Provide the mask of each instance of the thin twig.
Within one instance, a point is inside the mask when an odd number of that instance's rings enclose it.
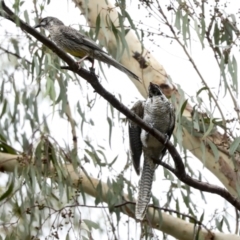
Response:
[[[176,214],[184,216],[182,217],[186,217],[188,218],[193,222],[199,225],[204,227],[202,228],[204,228],[210,233],[211,233],[210,229],[208,229],[206,225],[205,225],[200,221],[193,217],[187,214],[182,213],[178,211],[172,209],[160,207],[158,207],[152,204],[151,204],[147,206],[152,208],[161,210],[165,212],[175,213]],[[135,202],[127,201],[125,202],[124,202],[120,204],[113,206],[116,208],[122,207],[129,204],[136,205],[136,203]]]
[[[159,12],[161,13],[165,21],[166,26],[167,25],[174,36],[179,45],[180,45],[187,56],[189,60],[193,66],[197,73],[200,78],[204,84],[207,88],[210,95],[214,101],[221,115],[223,122],[224,126],[226,122],[224,115],[219,105],[217,100],[212,92],[208,86],[207,82],[204,79],[196,65],[192,58],[188,52],[186,48],[179,39],[173,27],[169,22],[161,7],[159,3],[158,4]]]
[[[19,59],[26,61],[28,64],[33,64],[31,62],[17,54],[18,53],[14,53],[0,46],[0,49],[6,53],[14,56]]]
[[[214,56],[218,65],[218,66],[221,71],[221,68],[218,57],[217,58],[217,53],[221,55],[219,56],[222,57],[220,50],[216,45],[215,48],[212,41],[212,37],[210,35],[211,30],[213,25],[213,23],[215,19],[215,13],[217,12],[214,12],[214,16],[212,18],[208,28],[205,34],[208,42],[214,54]],[[240,118],[239,110],[238,112],[237,110],[239,107],[237,102],[229,86],[228,82],[226,82],[226,86],[232,99],[235,109],[235,110],[237,114],[239,120]],[[220,83],[219,89],[218,92],[218,96],[220,91],[221,81]],[[217,5],[217,2],[216,3]],[[215,7],[216,9],[216,6]]]
[[[163,144],[165,143],[165,135],[155,129],[151,126],[147,124],[140,118],[125,106],[112,94],[105,89],[99,82],[97,77],[94,72],[94,69],[90,69],[90,72],[84,69],[83,68],[79,69],[78,65],[69,55],[59,48],[51,41],[47,38],[42,35],[33,28],[20,19],[5,5],[4,1],[1,0],[2,8],[8,15],[4,17],[14,22],[16,21],[21,28],[25,31],[33,36],[44,44],[57,54],[60,58],[68,64],[70,70],[86,80],[94,89],[94,90],[106,100],[115,108],[123,114],[129,119],[153,136],[160,142]],[[164,162],[158,163],[169,169],[173,170],[174,174],[182,181],[188,185],[200,190],[203,191],[219,195],[234,206],[240,211],[240,201],[229,193],[225,188],[218,187],[217,185],[210,184],[196,180],[187,175],[185,169],[182,159],[178,152],[172,143],[168,140],[165,146],[168,150],[172,157],[175,164],[175,168],[169,168]]]

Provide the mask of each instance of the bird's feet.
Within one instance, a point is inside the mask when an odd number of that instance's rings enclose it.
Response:
[[[91,75],[92,73],[95,77],[99,78],[99,75],[96,75],[95,72],[95,68],[91,67],[89,68]]]
[[[95,68],[93,67],[91,67],[89,68],[90,72],[91,73],[95,75]]]

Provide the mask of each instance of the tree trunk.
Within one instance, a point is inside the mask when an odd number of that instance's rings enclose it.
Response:
[[[203,163],[207,169],[211,171],[222,183],[232,195],[237,196],[236,183],[237,177],[238,177],[231,160],[229,156],[228,150],[231,143],[228,138],[216,130],[208,136],[204,136],[204,133],[199,137],[194,136],[187,126],[192,125],[192,108],[188,103],[183,113],[186,121],[181,121],[183,127],[181,130],[181,126],[176,126],[175,133],[179,141],[178,142],[180,145],[187,149]],[[162,89],[165,95],[169,97],[174,94],[177,100],[176,112],[180,111],[182,103],[180,105],[180,94],[173,85],[169,82],[167,73],[163,67],[148,50],[143,47],[137,38],[133,30],[130,30],[127,34],[125,38],[128,45],[128,51],[125,50],[120,60],[121,63],[140,77],[142,82],[140,83],[134,80],[132,81],[145,99],[147,95],[147,88],[150,82],[158,84]],[[74,0],[73,1],[88,21],[90,27],[96,27],[96,19],[100,13],[100,30],[98,36],[100,43],[106,47],[110,54],[114,55],[119,47],[115,37],[111,30],[108,29],[108,24],[105,20],[110,18],[116,27],[120,26],[118,19],[118,13],[115,7],[108,2],[110,1],[100,0],[97,1],[93,0],[86,1]],[[219,157],[217,160],[209,143],[209,142],[214,144],[219,151]],[[180,139],[176,133],[176,132],[180,129],[182,132]],[[138,56],[138,62],[133,56]],[[238,164],[238,159],[235,160]],[[130,57],[128,54],[129,51]]]

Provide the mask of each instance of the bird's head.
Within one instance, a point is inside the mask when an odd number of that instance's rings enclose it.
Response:
[[[47,17],[42,19],[41,19],[39,23],[40,24],[38,24],[33,28],[37,28],[42,27],[46,29],[48,29],[52,27],[53,26],[57,26],[64,25],[63,22],[58,19],[54,17]]]
[[[158,85],[151,82],[150,83],[148,89],[149,93],[149,97],[152,98],[154,96],[162,96],[163,94],[159,86]]]

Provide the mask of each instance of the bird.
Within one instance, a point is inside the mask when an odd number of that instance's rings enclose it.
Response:
[[[57,18],[53,17],[46,17],[40,20],[39,24],[35,25],[34,28],[42,27],[50,32],[51,39],[56,43],[56,45],[66,52],[76,57],[81,58],[78,62],[79,63],[86,59],[92,63],[92,69],[94,65],[94,59],[96,59],[103,62],[113,66],[123,72],[127,74],[134,79],[139,80],[139,77],[121,64],[112,58],[92,40],[75,29],[64,25],[62,21]]]
[[[144,162],[138,188],[138,195],[136,203],[135,214],[136,219],[142,221],[146,214],[147,207],[151,197],[151,191],[154,173],[157,167],[156,160],[161,161],[167,150],[164,144],[160,143],[157,139],[144,130],[139,127],[136,123],[129,121],[129,134],[130,154],[133,164],[135,170],[138,175],[140,174],[140,159],[143,152]],[[145,102],[140,100],[135,103],[131,109],[131,111],[141,118],[149,125],[166,135],[166,140],[170,139],[174,129],[175,123],[175,111],[173,106],[162,92],[160,86],[150,82],[148,89],[148,97]]]

